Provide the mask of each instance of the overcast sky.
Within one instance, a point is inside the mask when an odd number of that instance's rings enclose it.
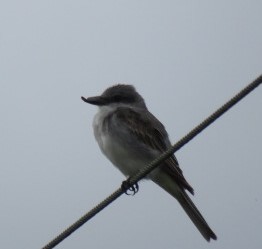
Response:
[[[0,151],[0,247],[4,249],[25,248],[41,248],[85,213],[119,187],[124,178],[101,153],[93,137],[92,120],[97,108],[83,102],[80,98],[100,94],[106,88],[116,83],[133,84],[144,97],[150,111],[162,121],[174,143],[232,96],[262,73],[262,2],[237,0],[227,1],[171,1],[69,0],[12,0],[0,2],[0,130],[1,134]],[[140,182],[140,192],[133,197],[124,195],[56,247],[66,249],[106,248],[125,249],[143,248],[160,249],[220,248],[259,249],[262,245],[261,229],[262,225],[262,161],[261,157],[262,137],[262,92],[261,86],[176,154],[186,178],[195,190],[194,202],[218,237],[218,241],[206,242],[179,205],[176,200],[151,182]]]

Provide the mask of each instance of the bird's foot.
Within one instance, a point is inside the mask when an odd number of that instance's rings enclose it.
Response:
[[[136,194],[139,190],[139,186],[137,182],[132,185],[130,182],[129,178],[130,179],[129,177],[128,179],[122,182],[121,188],[125,193],[125,194],[129,195],[133,195],[132,196]],[[129,193],[130,192],[132,193]]]

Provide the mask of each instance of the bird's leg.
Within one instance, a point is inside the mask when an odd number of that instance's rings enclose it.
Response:
[[[123,181],[121,186],[122,190],[126,193],[124,194],[131,195],[132,195],[132,196],[136,194],[139,190],[139,186],[137,182],[132,185],[130,183],[130,176],[127,180]],[[128,193],[129,190],[132,193]]]

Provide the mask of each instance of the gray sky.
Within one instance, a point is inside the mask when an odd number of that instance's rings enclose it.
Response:
[[[24,248],[40,248],[74,221],[116,189],[124,178],[100,152],[93,136],[92,121],[96,108],[81,101],[80,96],[90,96],[99,94],[110,85],[117,83],[132,83],[144,97],[150,111],[164,123],[173,143],[181,137],[262,72],[262,31],[261,1],[125,1],[49,0],[41,1],[0,1],[0,108],[1,116],[0,129],[1,133],[0,182],[0,247],[5,249]],[[190,143],[176,153],[185,176],[196,191],[193,200],[219,238],[207,244],[182,209],[174,199],[151,182],[141,182],[139,192],[135,197],[123,196],[56,247],[65,249],[74,248],[133,248],[178,248],[182,249],[197,248],[262,248],[261,228],[262,224],[261,139],[262,120],[261,115],[262,95],[261,86]]]

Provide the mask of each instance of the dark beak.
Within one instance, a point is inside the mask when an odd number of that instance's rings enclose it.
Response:
[[[107,102],[106,103],[106,98],[105,98],[101,96],[97,96],[93,97],[89,97],[87,98],[81,97],[81,98],[84,102],[94,105],[101,106],[106,104]]]

